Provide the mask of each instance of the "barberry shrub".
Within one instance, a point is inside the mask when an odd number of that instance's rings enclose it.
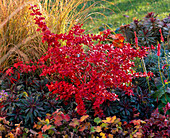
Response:
[[[87,34],[83,34],[84,30],[80,28],[83,25],[76,25],[66,34],[57,34],[51,33],[46,24],[43,20],[45,19],[39,11],[39,9],[35,9],[36,6],[31,6],[32,11],[31,15],[35,16],[35,22],[39,27],[38,31],[42,30],[42,42],[47,42],[49,47],[47,52],[36,62],[32,63],[32,65],[25,65],[21,62],[14,64],[14,68],[19,68],[21,71],[26,72],[34,71],[37,69],[43,69],[39,76],[45,76],[54,80],[49,84],[47,84],[48,89],[56,96],[56,100],[60,99],[65,101],[66,105],[71,99],[75,99],[77,106],[76,108],[79,115],[83,115],[87,113],[85,102],[90,101],[92,105],[93,109],[95,113],[94,115],[103,116],[103,110],[99,107],[106,101],[113,101],[118,100],[118,96],[110,89],[118,89],[129,95],[133,95],[132,86],[132,79],[135,77],[140,77],[147,76],[147,74],[138,73],[133,70],[134,64],[133,60],[136,58],[144,58],[147,54],[146,49],[148,48],[131,47],[131,45],[127,43],[123,43],[121,47],[116,47],[115,43],[104,44],[103,42],[107,41],[110,34],[111,36],[110,30],[106,30],[102,35]],[[83,48],[86,47],[86,50]]]

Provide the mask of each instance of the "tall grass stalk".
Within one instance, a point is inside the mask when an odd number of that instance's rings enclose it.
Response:
[[[143,57],[141,61],[142,62],[142,66],[145,73],[147,74],[147,71]],[[149,80],[149,76],[147,75],[146,80],[148,85],[149,91],[150,94],[151,92]]]

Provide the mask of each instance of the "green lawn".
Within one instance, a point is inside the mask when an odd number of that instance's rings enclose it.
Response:
[[[142,19],[148,12],[152,12],[152,11],[158,14],[159,19],[162,19],[166,17],[166,16],[170,14],[170,0],[107,0],[107,2],[105,1],[100,0],[100,1],[90,12],[89,14],[92,16],[94,22],[92,23],[88,21],[84,24],[84,28],[90,32],[94,33],[98,33],[98,28],[104,24],[111,24],[114,26],[110,29],[115,29],[123,24],[127,24],[132,22],[133,20],[133,18]],[[88,5],[89,5],[99,0],[92,0],[92,2],[89,2]],[[126,17],[122,15],[127,15],[130,17]]]

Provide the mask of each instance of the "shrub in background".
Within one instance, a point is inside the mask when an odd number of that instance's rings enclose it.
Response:
[[[159,20],[156,15],[152,12],[148,13],[144,19],[139,21],[140,20],[133,20],[135,21],[130,24],[126,25],[120,27],[120,29],[125,36],[126,36],[126,40],[132,44],[135,44],[136,40],[135,36],[136,37],[138,37],[138,44],[140,47],[145,46],[150,46],[153,50],[141,61],[142,60],[137,60],[135,61],[136,69],[134,70],[142,72],[151,71],[155,75],[153,79],[149,80],[147,80],[143,78],[138,78],[134,80],[134,84],[138,85],[143,90],[149,90],[152,94],[151,96],[155,99],[155,103],[156,103],[159,109],[159,111],[163,112],[162,108],[165,106],[170,99],[169,91],[170,85],[169,81],[170,77],[170,59],[169,42],[170,20],[170,15],[166,18],[162,20]]]
[[[148,46],[150,47],[151,45],[156,46],[158,40],[160,43],[161,34],[160,36],[159,30],[162,29],[163,36],[165,39],[166,42],[169,36],[170,24],[170,15],[166,18],[162,20],[159,20],[155,14],[156,13],[150,12],[152,13],[148,13],[143,20],[135,20],[131,23],[120,27],[120,30],[124,35],[126,37],[126,41],[132,44],[135,44],[135,35],[134,33],[135,31],[139,41],[139,46]],[[170,48],[170,44],[168,47]]]

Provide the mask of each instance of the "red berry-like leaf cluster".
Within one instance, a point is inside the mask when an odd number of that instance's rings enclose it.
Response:
[[[110,30],[106,30],[103,35],[83,34],[84,31],[79,24],[74,26],[67,34],[57,34],[51,33],[47,26],[45,22],[43,22],[44,18],[40,16],[39,8],[34,10],[35,6],[31,6],[32,11],[31,15],[35,16],[35,23],[40,27],[37,29],[42,31],[42,41],[47,42],[49,47],[47,52],[32,66],[28,65],[24,65],[19,62],[14,65],[15,67],[19,66],[21,70],[27,72],[31,70],[35,71],[36,68],[41,68],[42,72],[39,76],[50,76],[54,78],[61,78],[57,80],[57,81],[47,85],[48,89],[54,94],[58,97],[55,99],[64,99],[66,102],[74,97],[77,104],[77,112],[81,115],[86,114],[86,110],[85,106],[84,101],[91,101],[96,115],[102,116],[104,112],[100,109],[100,105],[107,100],[113,101],[118,99],[118,97],[115,93],[108,91],[111,89],[118,89],[123,91],[129,95],[133,95],[132,86],[132,79],[135,77],[140,77],[147,76],[147,74],[137,73],[133,71],[134,63],[133,61],[136,57],[141,58],[145,57],[147,55],[146,48],[132,48],[130,44],[123,43],[121,47],[115,47],[115,43],[105,44],[101,43],[107,40],[108,36],[111,35]],[[84,46],[88,47],[88,50],[84,50],[83,47]]]

